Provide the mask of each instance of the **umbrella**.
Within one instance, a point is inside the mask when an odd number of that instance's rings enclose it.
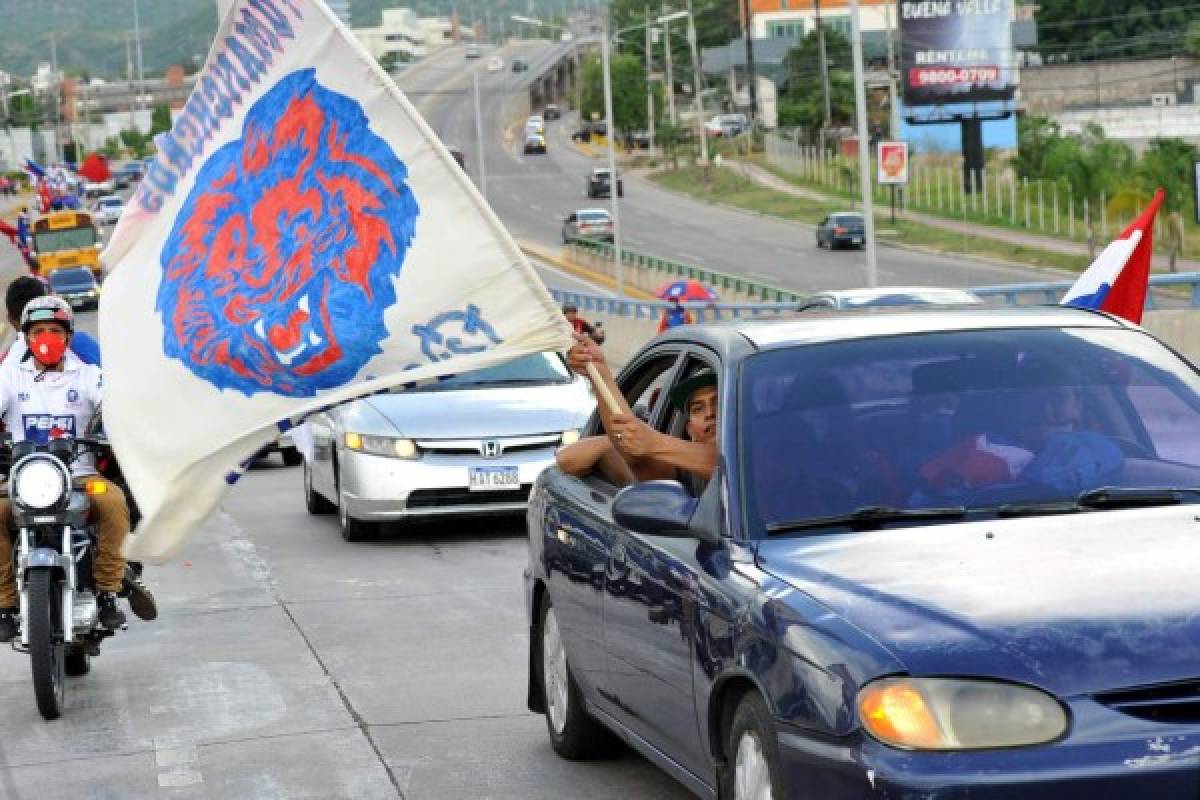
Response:
[[[717,302],[719,298],[713,290],[694,279],[672,281],[664,284],[656,290],[655,295],[663,300],[676,299],[682,301],[705,302]]]

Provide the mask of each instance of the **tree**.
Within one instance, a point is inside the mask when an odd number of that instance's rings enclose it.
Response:
[[[1019,115],[1018,120],[1018,155],[1015,163],[1019,176],[1036,181],[1046,176],[1045,159],[1050,149],[1060,137],[1061,131],[1059,125],[1050,118],[1034,115]]]
[[[149,149],[147,137],[135,129],[127,129],[120,132],[120,138],[122,143],[127,149],[132,157],[136,159],[143,159],[147,154]]]
[[[107,159],[114,160],[120,157],[122,146],[121,139],[115,136],[106,138],[103,146],[100,151]]]
[[[786,72],[785,85],[780,104],[780,124],[798,125],[815,131],[824,125],[824,95],[820,67],[818,39],[815,32],[810,32],[785,57],[784,65]],[[854,120],[855,106],[852,75],[845,67],[851,64],[851,51],[849,42],[835,31],[825,30],[826,60],[832,65],[829,69],[832,125],[838,126],[851,124]]]
[[[1200,57],[1200,20],[1190,22],[1186,31],[1184,42],[1184,50],[1190,55],[1196,57]]]
[[[1200,156],[1198,148],[1179,139],[1154,139],[1144,153],[1136,168],[1136,174],[1141,190],[1149,197],[1159,186],[1165,190],[1164,210],[1170,212],[1187,210],[1189,206],[1193,164]]]
[[[618,131],[644,129],[647,125],[646,88],[644,67],[635,56],[624,54],[615,54],[611,57],[613,114],[615,119],[614,128]],[[588,120],[595,114],[600,118],[604,117],[603,77],[601,59],[597,56],[589,56],[583,62],[580,75],[581,87],[581,119]]]
[[[1134,160],[1132,151],[1126,144],[1105,138],[1102,128],[1095,124],[1088,124],[1080,134],[1057,138],[1053,141],[1046,154],[1044,162],[1045,173],[1068,185],[1073,195],[1085,199],[1091,209],[1096,209],[1103,198],[1110,198],[1122,181],[1133,170]],[[1089,249],[1094,251],[1096,213],[1091,213],[1088,222],[1088,234]]]
[[[150,136],[152,137],[158,134],[170,131],[172,126],[171,116],[169,107],[165,104],[158,104],[153,107],[152,111]]]

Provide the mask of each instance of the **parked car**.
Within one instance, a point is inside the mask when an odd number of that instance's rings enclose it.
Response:
[[[532,154],[544,154],[547,152],[546,145],[546,140],[543,134],[533,132],[527,132],[525,139],[523,151],[525,155]]]
[[[961,306],[980,305],[984,301],[970,290],[939,287],[877,287],[827,291],[819,292],[805,297],[798,310],[831,310],[892,309],[899,307]]]
[[[52,271],[47,278],[52,292],[67,301],[73,309],[85,310],[98,308],[100,286],[90,268],[77,267],[79,268],[62,268]]]
[[[612,219],[607,210],[598,208],[576,210],[565,218],[562,230],[562,237],[564,245],[575,239],[590,239],[613,243],[615,235]]]
[[[677,327],[633,353],[617,382],[632,406],[647,408],[648,425],[679,437],[686,421],[670,391],[705,367],[717,372],[719,399],[716,468],[695,497],[676,481],[650,481],[621,489],[600,476],[570,477],[554,467],[543,472],[530,495],[525,596],[530,629],[528,706],[546,716],[550,744],[564,758],[590,758],[615,734],[701,796],[846,799],[924,796],[1014,798],[1145,797],[1194,800],[1198,787],[1200,647],[1196,580],[1200,503],[1200,371],[1141,329],[1112,316],[1078,309],[1053,307],[915,311]]]
[[[586,193],[589,198],[606,197],[611,197],[611,182],[612,174],[608,168],[593,168],[589,174],[587,180]],[[618,173],[617,180],[617,189],[618,197],[623,197],[623,180]]]
[[[744,114],[727,114],[715,115],[705,122],[704,127],[706,135],[717,137],[730,137],[739,135],[748,130],[749,126],[747,118]]]
[[[283,434],[275,441],[265,447],[256,454],[254,458],[256,462],[264,460],[276,452],[280,455],[285,466],[298,466],[305,460],[296,445],[290,432]]]
[[[828,246],[831,250],[840,247],[860,248],[865,246],[865,233],[864,220],[862,214],[857,212],[837,212],[826,217],[817,225],[815,235],[818,248]]]
[[[571,139],[575,141],[590,142],[593,136],[606,136],[607,132],[607,127],[605,121],[594,121],[586,123],[578,130],[572,133]]]
[[[561,119],[561,110],[559,106],[555,104],[547,104],[543,110],[543,116],[546,121]]]
[[[502,57],[498,56],[492,56],[487,60],[486,67],[487,71],[493,73],[502,71],[504,64]]]
[[[481,55],[481,51],[478,44],[471,43],[466,45],[465,50],[465,57],[469,59],[479,58]]]
[[[651,142],[650,132],[646,130],[634,130],[629,133],[629,140],[632,145],[639,149],[649,149]]]
[[[525,60],[513,58],[511,62],[511,68],[512,72],[517,73],[523,72],[528,70],[528,64]]]
[[[110,194],[97,199],[91,209],[92,217],[98,222],[109,225],[115,225],[124,210],[124,203],[119,196]]]
[[[425,385],[361,399],[309,418],[314,445],[312,461],[305,461],[304,482],[307,509],[312,513],[338,512],[342,536],[350,542],[372,535],[379,523],[439,516],[522,513],[533,480],[553,461],[556,448],[574,441],[595,406],[586,382],[570,374],[559,355],[535,354],[495,367],[465,373]]]

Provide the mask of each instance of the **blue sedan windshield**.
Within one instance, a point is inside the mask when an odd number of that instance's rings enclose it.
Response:
[[[970,511],[1034,504],[1071,504],[1084,492],[1101,488],[1200,487],[1200,379],[1194,370],[1148,336],[1130,330],[1080,329],[991,330],[910,335],[772,350],[745,360],[739,393],[742,484],[752,535],[761,535],[771,524],[845,515],[870,506],[897,508],[964,507]]]

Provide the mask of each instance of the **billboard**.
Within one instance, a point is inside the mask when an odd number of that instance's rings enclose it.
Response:
[[[890,184],[901,185],[908,183],[908,147],[906,142],[900,141],[882,141],[878,143],[877,172],[877,179],[879,184],[884,185]]]
[[[908,107],[1003,100],[1012,99],[1016,82],[1011,27],[1011,0],[903,0],[899,3],[902,44],[901,65],[904,102]]]

